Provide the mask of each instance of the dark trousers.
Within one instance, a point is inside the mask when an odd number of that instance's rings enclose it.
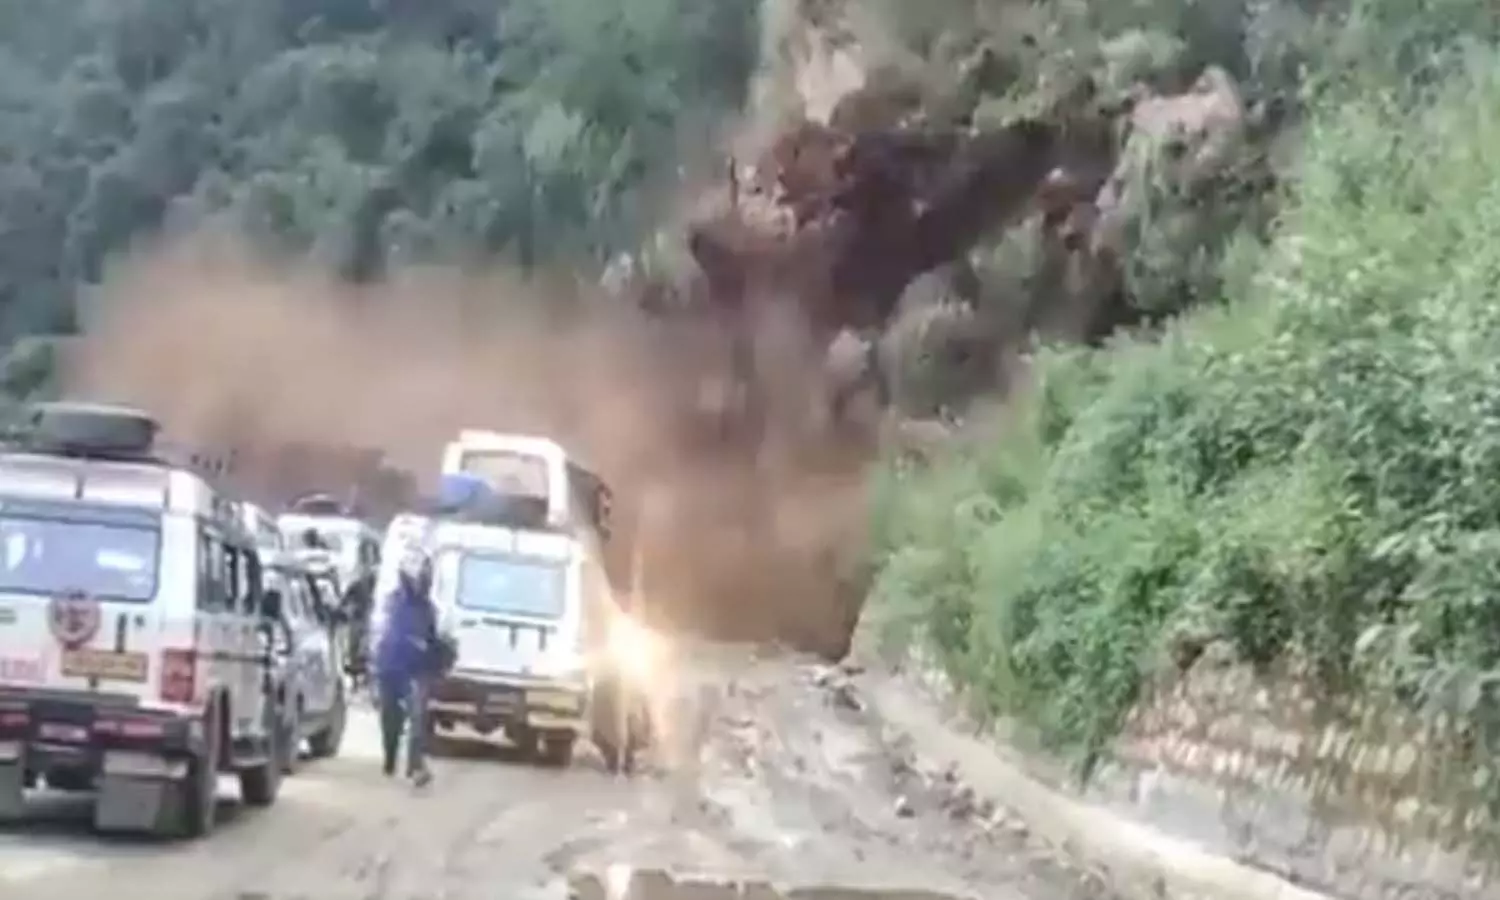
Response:
[[[412,775],[425,770],[426,732],[426,684],[422,678],[398,678],[383,674],[379,679],[378,696],[384,763],[387,771],[394,771],[403,732],[406,737],[406,774]]]

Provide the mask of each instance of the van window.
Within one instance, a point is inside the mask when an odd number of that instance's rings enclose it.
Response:
[[[550,494],[547,461],[540,455],[502,450],[466,450],[461,456],[459,466],[461,472],[482,477],[497,493],[521,496],[546,497]]]
[[[226,547],[226,586],[229,596],[231,609],[243,614],[252,615],[256,613],[256,600],[251,589],[250,561],[254,554],[242,547]]]
[[[566,562],[490,552],[470,552],[460,555],[454,594],[456,604],[463,608],[484,612],[553,619],[562,617],[566,608]]]
[[[226,548],[220,540],[206,530],[199,529],[198,575],[199,585],[197,605],[200,610],[214,612],[225,611],[229,606],[226,572]]]
[[[45,595],[76,591],[101,599],[131,602],[148,602],[154,597],[157,587],[161,540],[159,528],[142,525],[24,514],[8,513],[0,515],[0,592]]]

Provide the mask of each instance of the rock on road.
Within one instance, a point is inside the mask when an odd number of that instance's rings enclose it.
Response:
[[[569,770],[547,770],[509,760],[491,746],[451,743],[434,763],[437,780],[423,792],[380,774],[373,716],[363,711],[353,721],[340,758],[304,765],[270,810],[240,808],[229,780],[222,782],[220,826],[209,839],[190,844],[107,839],[89,833],[84,799],[44,796],[27,824],[0,831],[0,897],[58,900],[313,900],[451,900],[563,898],[580,889],[580,873],[621,869],[768,879],[793,885],[847,888],[850,893],[816,893],[819,898],[858,898],[860,886],[931,892],[908,896],[1081,900],[1108,894],[1031,843],[1023,830],[938,773],[921,771],[887,743],[848,685],[817,666],[726,651],[717,662],[680,677],[667,745],[676,761],[665,772],[628,779],[610,776],[586,753]]]

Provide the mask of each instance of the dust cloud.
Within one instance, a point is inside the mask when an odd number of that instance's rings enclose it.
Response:
[[[266,265],[224,240],[193,239],[146,251],[111,274],[84,311],[83,335],[68,354],[64,383],[70,397],[136,404],[154,411],[173,439],[212,449],[262,450],[292,441],[376,447],[429,483],[435,479],[442,444],[464,426],[542,434],[558,439],[612,483],[625,526],[616,541],[630,543],[649,612],[658,623],[721,638],[778,641],[832,655],[843,653],[858,610],[862,513],[861,454],[822,455],[815,463],[795,452],[768,453],[723,439],[713,414],[715,346],[693,327],[649,320],[636,309],[568,279],[522,279],[504,272],[408,271],[375,286],[350,287],[307,268]],[[806,393],[783,377],[777,391]]]

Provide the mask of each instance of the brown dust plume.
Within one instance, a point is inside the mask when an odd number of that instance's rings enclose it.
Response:
[[[715,368],[713,344],[691,328],[648,320],[628,304],[606,302],[573,284],[549,284],[496,272],[472,276],[443,271],[405,272],[378,286],[353,288],[307,269],[271,268],[225,244],[196,241],[160,248],[121,267],[89,305],[80,342],[69,354],[65,383],[71,397],[138,404],[155,412],[173,438],[202,447],[256,454],[289,442],[376,447],[429,483],[435,479],[442,444],[464,426],[543,434],[560,440],[612,483],[625,524],[616,542],[640,550],[646,606],[657,623],[727,639],[774,640],[833,655],[844,653],[858,608],[863,521],[860,459],[811,467],[792,455],[721,443],[702,404]]]

